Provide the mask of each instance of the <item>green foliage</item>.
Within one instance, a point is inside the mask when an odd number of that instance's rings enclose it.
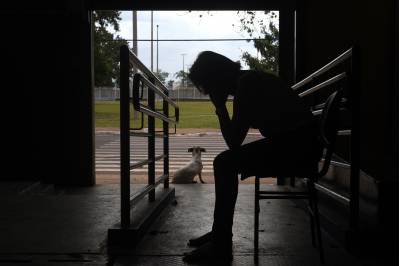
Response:
[[[161,68],[160,70],[159,68],[157,72],[154,72],[155,76],[164,84],[166,84],[166,79],[169,75],[169,73],[161,70]]]
[[[168,88],[170,89],[174,88],[173,87],[174,80],[168,80],[167,85]]]
[[[187,79],[188,77],[188,73],[182,70],[179,71],[174,74],[174,75],[176,78],[181,79]]]
[[[111,27],[115,32],[119,32],[120,11],[114,11],[110,10],[106,11],[97,11],[99,10],[93,12],[94,26],[94,62],[95,86],[113,86],[119,83],[119,49],[121,45],[127,45],[127,41],[122,39],[119,35],[115,35],[110,30]]]
[[[242,58],[251,69],[258,70],[275,74],[278,74],[279,70],[279,30],[273,21],[273,19],[277,18],[277,14],[272,11],[265,11],[265,17],[257,19],[255,11],[246,11],[244,12],[238,11],[238,15],[240,15],[240,30],[246,33],[252,38],[258,32],[260,35],[259,39],[254,40],[254,45],[260,56],[255,57],[246,52],[243,53]]]
[[[193,86],[193,84],[189,78],[189,76],[188,78],[189,73],[182,70],[179,71],[174,74],[174,75],[176,78],[182,81],[183,79],[183,81],[187,87],[189,87]]]
[[[260,16],[260,11],[236,11],[239,19],[239,25],[232,24],[233,27],[238,27],[240,32],[247,34],[251,38],[257,35],[259,39],[251,40],[247,42],[253,41],[259,56],[254,57],[246,51],[242,55],[242,60],[248,65],[250,69],[272,73],[277,75],[279,71],[279,30],[274,21],[279,17],[275,11],[264,11],[264,16]],[[205,11],[207,15],[213,16],[213,11]],[[198,17],[202,18],[204,14],[200,13]]]

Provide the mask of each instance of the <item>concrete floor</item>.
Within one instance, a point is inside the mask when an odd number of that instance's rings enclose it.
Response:
[[[182,253],[191,250],[185,245],[188,239],[206,232],[211,228],[214,197],[214,188],[212,184],[175,185],[177,204],[171,204],[162,213],[136,248],[126,249],[121,255],[107,256],[106,240],[107,230],[119,220],[119,185],[99,185],[91,188],[67,189],[56,189],[52,187],[28,183],[9,184],[3,183],[0,189],[1,210],[0,219],[0,265],[113,265],[117,266],[132,265],[185,265],[182,261]],[[260,244],[259,265],[319,265],[318,251],[311,246],[308,215],[291,200],[262,200],[261,204],[260,227]],[[234,260],[232,265],[255,265],[253,253],[253,185],[240,185],[240,189],[235,217],[234,232]],[[324,241],[327,265],[361,265],[324,233]]]

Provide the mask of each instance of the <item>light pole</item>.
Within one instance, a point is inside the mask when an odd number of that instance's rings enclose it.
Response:
[[[132,24],[133,28],[132,37],[133,41],[132,42],[132,49],[133,53],[137,56],[138,52],[137,39],[137,11],[133,10],[135,11],[132,11]]]
[[[133,41],[132,42],[132,50],[135,55],[138,56],[138,52],[137,35],[137,11],[135,10],[133,11],[132,12],[132,28],[133,26],[132,37]],[[138,113],[135,109],[133,113],[134,120],[138,119]],[[137,71],[136,67],[132,70],[136,73]]]
[[[159,51],[158,47],[159,43],[158,38],[159,40],[158,36],[158,32],[159,26],[158,24],[157,26],[156,30],[157,28],[156,34],[157,32],[156,37],[157,38],[156,45],[157,54],[156,57],[156,70],[158,74],[159,71],[158,61],[159,59]]]
[[[192,96],[194,100],[195,98],[195,87],[193,86],[192,85],[193,91]],[[188,70],[189,73],[189,67],[190,69],[191,65],[186,65],[186,69]],[[186,79],[186,87],[188,83],[188,82]]]
[[[182,53],[181,56],[182,54],[182,61],[183,59],[182,64],[182,87],[186,86],[185,85],[185,73],[184,69],[185,71],[184,65],[185,67],[184,60],[186,53]]]
[[[181,54],[182,56],[182,61],[183,59],[182,66],[182,87],[184,87],[185,74],[184,69],[184,58],[186,54],[187,53],[183,53]],[[179,86],[178,88],[178,104],[179,102]]]
[[[153,11],[151,11],[151,70],[153,73]]]

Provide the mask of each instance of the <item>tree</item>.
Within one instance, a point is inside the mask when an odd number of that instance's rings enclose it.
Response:
[[[168,88],[170,89],[174,88],[173,87],[174,80],[168,80],[167,85]]]
[[[276,12],[272,11],[265,11],[262,17],[259,11],[237,11],[239,19],[239,25],[232,24],[233,27],[239,27],[240,31],[246,34],[251,38],[257,33],[259,33],[259,39],[251,40],[247,42],[254,41],[254,46],[260,56],[255,57],[246,51],[242,55],[242,60],[248,65],[250,69],[263,71],[275,74],[278,74],[279,70],[279,30],[274,21],[278,16]],[[207,11],[207,15],[213,16],[212,12]],[[200,13],[199,17],[203,18],[203,13]]]
[[[260,32],[261,38],[253,40],[255,48],[260,56],[260,58],[253,56],[247,52],[242,53],[242,58],[251,69],[263,71],[275,74],[278,74],[279,70],[279,30],[273,21],[273,19],[277,18],[277,14],[272,11],[266,11],[263,13],[267,16],[257,19],[255,11],[248,11],[242,12],[238,11],[238,14],[241,15],[240,22],[240,30],[246,32],[251,38],[258,31],[256,26],[260,26]]]
[[[119,32],[120,11],[111,11],[113,10],[101,11],[93,11],[94,27],[94,62],[95,86],[113,86],[119,83],[119,49],[121,45],[128,45],[127,41],[123,39],[118,35],[114,35],[110,30],[111,27],[115,32]]]
[[[189,87],[193,86],[193,84],[189,78],[188,75],[188,73],[182,70],[181,70],[177,72],[173,75],[178,79],[179,79],[185,83],[186,83],[186,86]]]
[[[169,75],[169,73],[161,70],[162,69],[158,69],[158,71],[153,73],[155,74],[155,75],[165,86],[166,82],[166,79]]]

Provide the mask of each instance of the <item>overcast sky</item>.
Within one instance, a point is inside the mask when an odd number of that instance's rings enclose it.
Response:
[[[240,23],[236,11],[213,11],[210,16],[207,12],[169,11],[154,11],[153,16],[154,34],[153,36],[156,40],[156,25],[159,25],[159,39],[179,39],[242,38],[248,38],[249,36],[240,32],[238,27]],[[182,54],[186,54],[184,60],[185,66],[185,72],[195,60],[199,52],[206,50],[210,50],[224,55],[235,61],[240,60],[241,54],[246,51],[254,55],[258,54],[253,46],[252,42],[241,41],[209,42],[164,42],[159,41],[159,68],[164,71],[170,73],[169,79],[173,79],[176,72],[182,70],[183,60]],[[150,39],[151,31],[151,11],[138,11],[138,39]],[[123,11],[121,15],[120,30],[119,35],[126,39],[132,39],[132,11]],[[150,42],[138,42],[138,53],[139,57],[144,64],[150,68]],[[154,60],[154,72],[156,69],[156,43],[154,42],[153,50]],[[261,10],[258,16],[265,16]],[[246,67],[242,61],[242,68],[246,69]]]

